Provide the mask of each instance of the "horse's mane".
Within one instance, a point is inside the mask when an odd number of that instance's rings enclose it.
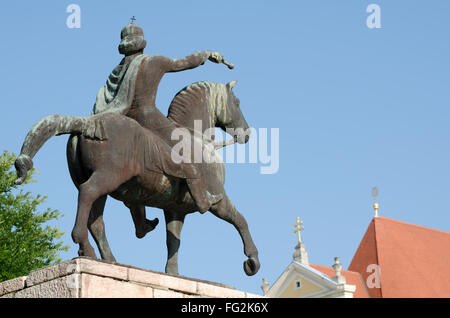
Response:
[[[182,122],[192,111],[192,107],[208,107],[207,111],[209,112],[210,116],[214,116],[217,109],[219,113],[225,111],[226,111],[227,95],[228,97],[225,84],[206,81],[192,83],[178,92],[173,99],[169,107],[168,114],[169,118],[178,123]],[[207,102],[207,106],[203,104]]]

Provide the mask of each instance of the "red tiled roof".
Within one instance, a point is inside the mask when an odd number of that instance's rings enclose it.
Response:
[[[356,289],[353,298],[368,298],[369,295],[361,275],[357,272],[342,270],[341,273],[346,279],[346,284],[356,285]],[[310,264],[311,267],[317,270],[330,277],[335,276],[335,272],[333,268],[321,265]]]
[[[431,297],[450,297],[450,233],[407,223],[383,217],[376,217],[371,222],[357,250],[349,267],[350,271],[361,273],[365,283],[372,273],[367,271],[367,266],[371,264],[379,264],[380,272],[380,288],[367,286],[371,297],[401,298],[412,297],[422,298]]]

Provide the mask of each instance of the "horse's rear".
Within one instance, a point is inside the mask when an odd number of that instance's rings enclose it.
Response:
[[[179,168],[177,164],[171,162],[171,149],[160,137],[150,130],[144,128],[131,118],[115,114],[106,114],[103,120],[104,135],[107,139],[101,141],[91,139],[78,135],[72,135],[69,139],[67,146],[67,157],[69,169],[72,179],[77,188],[89,180],[93,174],[97,178],[105,178],[116,188],[109,187],[109,195],[116,199],[127,203],[138,204],[160,208],[174,207],[174,201],[178,204],[187,204],[187,208],[193,212],[195,208],[193,201],[189,200],[188,191],[184,180],[186,176],[185,170]]]

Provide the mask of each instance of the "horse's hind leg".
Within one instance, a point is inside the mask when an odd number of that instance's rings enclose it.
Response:
[[[226,221],[231,224],[236,228],[240,235],[243,242],[244,248],[244,254],[249,258],[244,263],[244,270],[247,275],[251,276],[257,273],[259,269],[260,265],[258,257],[258,252],[256,247],[250,234],[247,223],[245,219],[237,210],[229,198],[226,195],[223,200],[213,206],[210,210],[214,215]]]
[[[185,214],[176,212],[171,210],[164,210],[166,225],[166,241],[168,254],[167,257],[167,261],[165,271],[168,274],[174,275],[178,275],[178,251],[180,244],[180,236],[181,232],[184,222]]]
[[[78,203],[76,220],[75,225],[72,231],[72,238],[75,244],[79,244],[79,249],[78,254],[81,256],[88,256],[94,258],[96,258],[95,252],[92,246],[90,245],[88,237],[88,220],[92,206],[96,200],[117,188],[120,184],[120,180],[114,180],[114,176],[111,172],[107,173],[103,173],[98,171],[95,171],[86,182],[79,186]]]
[[[110,262],[114,262],[116,261],[112,253],[108,242],[106,237],[105,230],[105,226],[103,220],[103,214],[107,196],[103,195],[93,203],[91,211],[89,216],[88,223],[88,227],[91,234],[95,241],[100,253],[103,260]]]
[[[146,219],[146,215],[145,206],[143,205],[136,204],[124,203],[130,210],[135,227],[135,234],[138,239],[142,238],[149,232],[155,229],[159,222],[158,218],[151,220]]]

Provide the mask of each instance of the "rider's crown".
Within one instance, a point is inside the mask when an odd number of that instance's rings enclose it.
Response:
[[[133,23],[130,23],[123,28],[121,32],[121,41],[118,48],[120,53],[126,55],[130,55],[142,50],[146,47],[146,41],[144,38],[144,34],[142,28],[137,25]]]

